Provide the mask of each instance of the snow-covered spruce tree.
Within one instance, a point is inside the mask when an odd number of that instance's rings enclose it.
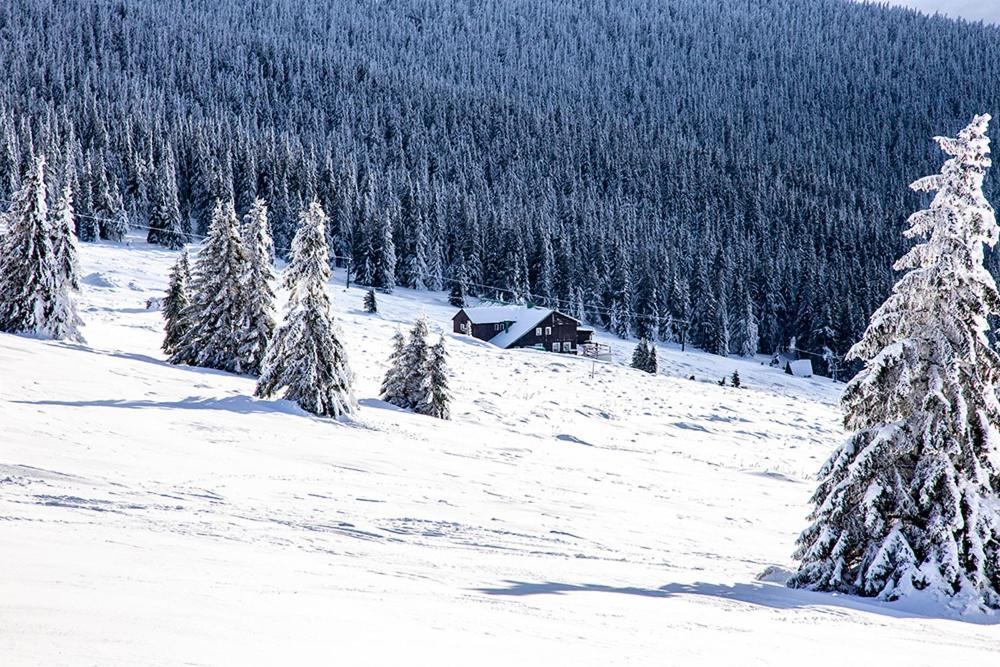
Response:
[[[63,292],[64,272],[54,246],[55,239],[46,201],[45,157],[37,157],[7,216],[8,229],[0,239],[0,331],[52,336],[63,332],[51,330],[52,324],[61,321],[66,322],[60,309],[72,304]]]
[[[709,351],[717,355],[728,356],[731,349],[730,326],[730,320],[728,308],[728,297],[724,286],[720,285],[714,303],[713,319],[710,324]]]
[[[658,373],[658,362],[656,348],[655,344],[651,342],[647,342],[646,365],[645,370],[649,373],[655,375]]]
[[[368,289],[365,294],[363,303],[365,312],[373,314],[378,312],[378,308],[376,296],[374,289]]]
[[[104,158],[100,156],[90,170],[91,178],[91,212],[98,218],[100,238],[118,242],[122,242],[128,231],[128,215],[123,203],[121,193],[115,178],[109,178]]]
[[[182,249],[186,240],[179,205],[175,170],[172,153],[168,152],[157,170],[150,204],[149,229],[147,236],[148,243],[161,245],[171,249]]]
[[[450,394],[448,386],[448,373],[444,338],[442,335],[436,344],[429,349],[427,360],[422,373],[423,379],[420,385],[421,392],[416,398],[414,409],[416,413],[446,420],[450,418]]]
[[[645,371],[647,369],[648,359],[648,347],[646,339],[642,338],[635,346],[631,361],[631,366],[632,368]]]
[[[631,330],[630,319],[628,315],[626,301],[616,298],[612,303],[609,322],[609,329],[620,338],[627,339]]]
[[[326,289],[330,273],[326,235],[327,216],[317,201],[300,214],[298,229],[293,240],[289,275],[294,278],[284,320],[271,341],[256,392],[259,397],[270,397],[284,389],[283,398],[295,402],[305,410],[314,414],[336,418],[354,413],[357,404],[353,392],[353,377],[333,320],[330,301]]]
[[[246,282],[248,262],[233,204],[217,201],[206,238],[196,260],[190,287],[190,305],[186,311],[189,328],[170,359],[171,363],[181,363],[239,373],[252,372],[250,360],[241,355],[246,311],[249,297]]]
[[[419,317],[414,324],[410,332],[401,361],[404,380],[403,385],[404,407],[412,409],[416,407],[424,396],[424,375],[430,353],[427,338],[429,330],[425,317]]]
[[[165,322],[165,337],[161,349],[168,355],[174,355],[178,350],[182,342],[190,330],[190,323],[188,319],[190,302],[189,287],[191,279],[190,268],[187,252],[183,251],[180,257],[173,267],[170,274],[168,291],[162,303],[162,311]]]
[[[406,374],[403,362],[405,357],[406,341],[402,333],[398,329],[393,336],[393,349],[390,359],[390,365],[382,382],[380,394],[381,400],[400,407],[408,407],[408,403],[405,397],[405,390]]]
[[[759,329],[756,315],[754,311],[752,296],[748,290],[741,290],[740,310],[736,334],[736,350],[741,356],[752,357],[757,353],[759,346]]]
[[[56,299],[49,314],[48,332],[53,338],[84,342],[80,329],[82,323],[75,306],[74,295],[80,290],[77,265],[77,253],[72,188],[67,183],[62,190],[53,213],[51,224],[53,251],[57,265],[58,282],[56,292]]]
[[[395,268],[397,261],[392,231],[393,227],[391,213],[387,210],[378,215],[373,230],[373,242],[371,286],[385,293],[391,293],[395,287]]]
[[[414,409],[426,397],[425,384],[425,375],[431,352],[427,344],[428,328],[426,320],[421,316],[415,323],[406,340],[398,331],[394,338],[394,348],[390,360],[390,366],[383,381],[381,395],[382,400],[406,409]]]
[[[1000,313],[1000,295],[990,274],[983,268],[984,245],[994,246],[999,236],[994,214],[981,189],[989,160],[988,115],[979,116],[955,138],[936,138],[938,144],[950,157],[939,174],[916,181],[911,187],[921,191],[938,191],[929,209],[912,214],[905,236],[925,238],[894,265],[897,270],[908,270],[875,314],[861,340],[850,350],[849,357],[865,361],[865,369],[847,386],[842,400],[846,427],[854,434],[836,451],[823,468],[809,527],[800,535],[796,557],[802,561],[791,587],[848,592],[890,600],[922,594],[946,597],[959,608],[1000,608],[1000,510],[996,457],[1000,411],[997,398],[1000,358],[987,344],[987,315]]]
[[[465,283],[467,279],[465,265],[463,261],[453,273],[453,278],[450,280],[451,284],[448,300],[449,304],[457,308],[464,308],[466,305],[466,290]]]
[[[242,230],[242,239],[247,259],[244,281],[246,295],[243,309],[238,348],[243,371],[250,374],[259,375],[268,344],[276,328],[273,260],[274,248],[270,234],[267,208],[263,199],[257,198],[252,203]]]

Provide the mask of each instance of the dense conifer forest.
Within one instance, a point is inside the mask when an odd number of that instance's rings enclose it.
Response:
[[[954,132],[976,112],[997,111],[1000,98],[1000,29],[834,0],[360,0],[314,3],[297,0],[14,0],[0,4],[0,200],[8,204],[39,153],[58,175],[53,187],[73,186],[80,241],[122,238],[127,225],[149,229],[149,240],[174,248],[205,234],[217,199],[232,200],[241,218],[259,196],[267,202],[276,251],[287,256],[300,212],[315,198],[327,213],[330,254],[341,267],[349,261],[356,281],[377,288],[447,289],[496,299],[541,301],[624,336],[685,340],[720,354],[787,348],[844,353],[895,281],[891,263],[907,249],[900,233],[907,215],[927,201],[906,186],[939,163],[929,136]]]

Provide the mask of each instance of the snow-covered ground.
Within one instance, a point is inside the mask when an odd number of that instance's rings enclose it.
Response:
[[[805,525],[813,474],[841,437],[836,404],[839,387],[826,379],[795,379],[760,363],[660,348],[661,376],[653,377],[623,366],[531,351],[506,351],[447,332],[455,400],[451,423],[410,415],[376,400],[393,332],[422,314],[448,332],[452,313],[442,296],[403,290],[380,298],[380,315],[361,313],[362,290],[330,286],[347,350],[358,378],[360,416],[350,424],[312,418],[286,402],[252,399],[253,379],[165,364],[159,351],[161,318],[144,307],[147,298],[161,295],[175,254],[136,243],[134,248],[86,245],[82,250],[86,347],[0,334],[0,665],[336,664],[341,665],[846,665],[994,664],[1000,655],[998,619],[949,619],[944,611],[792,590],[757,577],[769,567],[790,568],[794,538]],[[714,381],[738,368],[745,388],[718,387]],[[621,362],[632,346],[608,338]]]

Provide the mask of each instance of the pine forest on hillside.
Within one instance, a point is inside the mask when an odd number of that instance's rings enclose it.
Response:
[[[895,7],[915,0],[12,0],[0,3],[0,568],[0,664],[171,665],[342,664],[391,665],[764,665],[779,667],[994,665],[1000,644],[1000,232],[994,141],[1000,134],[1000,27]],[[963,0],[926,0],[938,10],[955,10]]]
[[[287,258],[300,211],[316,197],[328,215],[329,252],[340,266],[350,257],[356,281],[387,292],[397,285],[551,304],[618,334],[662,340],[680,337],[714,353],[772,352],[793,343],[798,349],[845,354],[893,283],[892,261],[909,247],[899,233],[907,214],[924,200],[903,186],[933,167],[932,135],[1000,101],[1000,33],[996,29],[837,0],[620,0],[615,2],[418,0],[306,3],[290,0],[20,0],[0,5],[0,67],[0,201],[11,201],[37,153],[47,155],[60,183],[71,183],[81,240],[122,237],[126,225],[149,228],[150,240],[172,248],[206,234],[216,199],[233,200],[241,220],[258,196],[267,201],[275,249]]]

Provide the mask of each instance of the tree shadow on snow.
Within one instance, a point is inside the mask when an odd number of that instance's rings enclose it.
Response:
[[[74,407],[106,407],[132,409],[172,409],[195,410],[219,410],[243,414],[262,413],[281,413],[305,416],[311,416],[292,402],[281,400],[260,400],[247,396],[233,396],[222,398],[192,396],[176,401],[131,400],[121,399],[107,399],[72,401],[49,400],[27,401],[11,401],[15,403],[34,405],[44,405]]]
[[[47,339],[40,339],[45,343],[67,349],[123,360],[140,362],[179,371],[224,377],[248,379],[253,380],[254,376],[209,368],[183,364],[173,364],[165,359],[139,353],[127,352],[119,350],[108,350],[90,347],[88,344],[69,341],[59,341]]]
[[[85,408],[90,407],[100,407],[134,409],[217,410],[240,414],[283,414],[306,418],[316,422],[365,431],[379,430],[355,418],[342,417],[338,419],[317,416],[302,409],[294,402],[282,399],[258,399],[254,397],[241,395],[220,398],[193,396],[176,401],[157,401],[145,399],[134,400],[120,399],[106,399],[71,401],[49,400],[25,401],[11,401],[12,403]]]
[[[481,588],[476,590],[487,595],[519,597],[538,595],[562,595],[579,592],[611,593],[654,598],[666,598],[695,595],[712,597],[744,604],[781,610],[838,608],[902,619],[944,619],[980,625],[1000,625],[1000,615],[973,614],[965,616],[941,606],[932,607],[925,604],[908,605],[904,602],[887,602],[847,595],[823,593],[788,588],[783,585],[759,582],[728,585],[699,582],[692,584],[669,584],[655,589],[636,587],[619,587],[595,584],[572,584],[553,582],[532,583],[507,580],[505,587]]]

